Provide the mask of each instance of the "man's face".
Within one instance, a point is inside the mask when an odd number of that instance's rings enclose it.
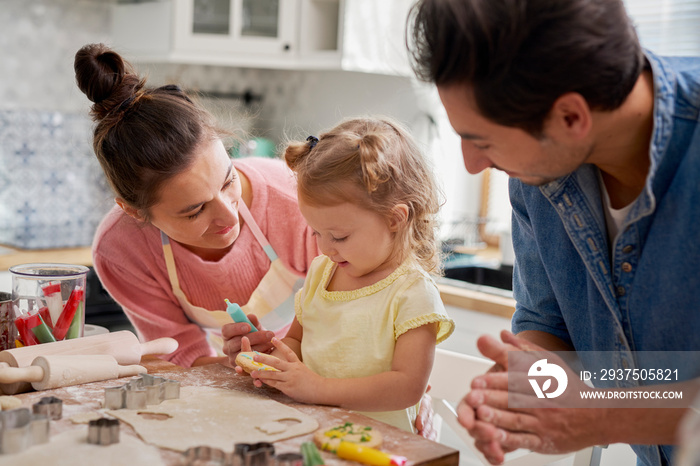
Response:
[[[521,129],[498,125],[483,117],[477,109],[472,89],[463,83],[445,86],[438,86],[438,92],[451,124],[461,138],[464,163],[468,172],[475,174],[492,167],[503,171],[511,177],[517,178],[529,185],[542,185],[574,171],[586,161],[591,152],[591,148],[563,140],[558,140],[549,134],[550,122],[546,120],[542,138],[535,138]]]

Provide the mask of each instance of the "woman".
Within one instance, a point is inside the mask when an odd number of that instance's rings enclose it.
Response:
[[[281,161],[262,159],[239,160],[234,166],[220,139],[228,134],[217,127],[210,114],[196,105],[176,85],[146,90],[145,83],[120,56],[103,45],[94,44],[83,47],[76,55],[75,68],[78,85],[93,103],[91,113],[95,121],[94,150],[115,193],[117,205],[99,225],[93,245],[93,259],[96,272],[106,289],[122,307],[143,340],[169,335],[179,341],[179,349],[167,358],[177,365],[189,366],[227,360],[216,355],[197,316],[197,309],[222,310],[226,307],[224,300],[244,304],[270,267],[270,261],[245,222],[239,221],[238,212],[247,205],[254,220],[284,263],[301,278],[318,251],[312,234],[298,210],[294,178]],[[228,337],[224,351],[235,355],[240,350],[240,336],[250,331],[247,324],[231,324],[223,333]],[[262,331],[249,335],[261,351],[268,350],[272,332]],[[251,317],[254,325],[260,325],[255,317]]]
[[[249,159],[231,161],[222,142],[227,133],[218,127],[209,113],[197,105],[175,85],[147,90],[145,82],[121,56],[102,44],[89,44],[77,51],[74,64],[78,86],[93,103],[91,114],[95,122],[93,148],[106,176],[116,195],[116,205],[105,217],[98,228],[93,244],[94,267],[104,287],[122,307],[143,341],[169,335],[179,341],[178,351],[166,357],[172,362],[185,367],[234,360],[240,349],[241,337],[247,334],[253,349],[263,352],[270,350],[274,332],[263,330],[251,333],[247,323],[227,324],[220,328],[225,356],[217,356],[204,329],[213,323],[207,318],[225,309],[224,299],[237,303],[246,304],[270,269],[270,259],[262,244],[268,241],[288,270],[302,278],[318,251],[314,236],[299,212],[294,178],[281,160]],[[427,437],[434,436],[429,399],[425,396],[416,424],[418,432]],[[259,328],[260,321],[250,313],[251,323]],[[285,326],[276,332],[281,336],[287,332]]]

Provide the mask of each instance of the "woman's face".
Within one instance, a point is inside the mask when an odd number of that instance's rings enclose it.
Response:
[[[203,256],[231,246],[241,232],[238,214],[238,204],[241,198],[241,181],[221,141],[217,139],[212,141],[206,141],[195,151],[193,163],[188,169],[167,181],[159,191],[159,201],[150,210],[150,222],[171,238],[196,253]]]

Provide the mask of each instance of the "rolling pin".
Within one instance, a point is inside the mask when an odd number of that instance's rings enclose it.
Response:
[[[142,356],[148,354],[169,354],[175,351],[178,346],[177,341],[169,337],[161,338],[147,342],[141,343],[135,334],[130,331],[125,330],[115,332],[84,337],[0,351],[0,361],[8,364],[13,367],[26,367],[31,365],[36,357],[50,355],[111,355],[119,364],[126,365],[138,364]],[[3,393],[10,395],[31,390],[31,385],[27,383],[18,383],[13,392],[9,393],[2,389]]]
[[[35,390],[45,390],[135,375],[147,372],[147,369],[139,365],[120,366],[114,356],[108,355],[47,355],[37,357],[30,366],[20,367],[0,367],[0,386],[5,393],[13,392],[14,387],[22,383],[30,383]]]

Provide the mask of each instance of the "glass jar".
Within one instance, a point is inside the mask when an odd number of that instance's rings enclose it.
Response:
[[[85,317],[85,290],[88,268],[80,265],[39,263],[12,266],[9,270],[12,276],[12,300],[16,327],[19,335],[18,340],[24,346],[76,338],[83,336]]]
[[[17,331],[14,322],[14,313],[12,309],[12,303],[11,294],[6,292],[0,292],[0,350],[5,350],[15,348],[15,342],[17,338]]]

